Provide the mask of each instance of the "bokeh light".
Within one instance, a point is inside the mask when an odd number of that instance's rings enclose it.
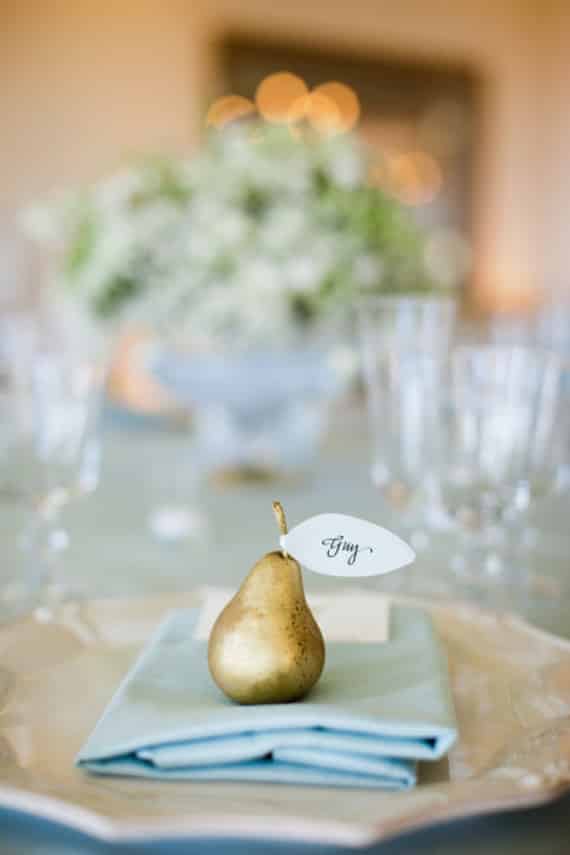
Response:
[[[536,285],[531,274],[517,264],[504,263],[496,266],[493,270],[487,270],[483,272],[475,294],[479,308],[486,312],[497,313],[522,313],[534,310],[537,304],[538,294]]]
[[[301,78],[289,72],[277,72],[266,77],[257,88],[255,96],[255,101],[260,114],[264,119],[270,122],[288,122],[293,105],[300,99],[308,94],[307,86]]]
[[[304,127],[309,126],[324,136],[351,131],[360,118],[360,103],[357,95],[351,87],[337,81],[331,81],[321,84],[310,92],[302,78],[290,72],[281,71],[266,76],[258,86],[255,95],[255,103],[249,99],[238,95],[223,96],[212,104],[206,116],[206,125],[221,128],[230,123],[257,113],[267,122],[288,124],[293,135],[299,138],[302,134]]]
[[[443,183],[443,177],[441,169],[436,160],[426,152],[420,151],[411,151],[388,158],[388,168],[389,172],[388,185],[388,191],[403,203],[414,206],[424,205],[434,200],[439,192]]]
[[[325,95],[314,91],[296,100],[291,107],[288,117],[289,123],[294,126],[301,121],[307,121],[315,130],[324,135],[328,135],[338,133],[341,126],[341,117],[340,112],[335,102]]]
[[[322,98],[323,96],[336,106],[337,115],[335,132],[346,132],[352,130],[357,123],[360,115],[360,105],[358,97],[355,91],[348,85],[335,81],[331,81],[320,85],[313,89],[312,96]]]
[[[217,128],[221,128],[232,122],[250,115],[256,112],[256,108],[253,102],[249,99],[239,95],[228,95],[218,98],[210,107],[206,116],[206,125]]]

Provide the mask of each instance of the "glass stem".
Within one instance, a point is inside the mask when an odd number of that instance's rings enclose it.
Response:
[[[27,570],[26,575],[31,596],[36,605],[34,615],[41,620],[52,620],[56,607],[63,600],[64,586],[58,576],[61,554],[67,548],[69,541],[68,534],[60,523],[65,500],[58,490],[42,501],[36,509],[32,520],[24,535],[23,544],[27,557]]]
[[[473,582],[485,585],[490,581],[505,582],[508,571],[507,565],[508,539],[504,531],[498,527],[487,527],[474,531],[461,527],[458,532],[458,547],[452,562],[452,569],[459,575]]]

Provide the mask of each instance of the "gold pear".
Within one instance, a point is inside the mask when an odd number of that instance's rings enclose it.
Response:
[[[242,704],[265,704],[295,701],[306,695],[320,677],[324,665],[325,651],[323,637],[305,598],[301,569],[298,563],[284,551],[274,551],[267,554],[256,563],[233,598],[219,615],[211,631],[208,647],[208,663],[211,675],[218,686],[230,699]],[[273,506],[282,534],[288,533],[283,509],[277,501]]]

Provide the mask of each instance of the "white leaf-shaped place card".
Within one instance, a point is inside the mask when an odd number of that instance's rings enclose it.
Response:
[[[314,516],[297,525],[280,538],[281,547],[308,569],[324,575],[346,577],[363,577],[384,574],[411,564],[415,559],[415,553],[408,544],[387,529],[357,517],[333,513]]]

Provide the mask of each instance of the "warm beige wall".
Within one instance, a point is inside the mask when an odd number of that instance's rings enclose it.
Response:
[[[478,168],[476,211],[479,282],[495,289],[497,281],[507,289],[527,280],[553,279],[566,259],[564,241],[560,240],[557,255],[545,261],[543,250],[545,222],[550,218],[560,231],[561,212],[569,207],[568,181],[564,165],[566,146],[558,145],[557,123],[564,121],[563,88],[557,75],[566,74],[563,37],[558,22],[566,13],[567,0],[384,0],[292,0],[278,4],[273,0],[49,0],[0,0],[0,98],[2,106],[2,141],[0,149],[0,174],[5,203],[13,206],[57,185],[83,180],[110,168],[129,148],[165,146],[179,148],[194,143],[200,126],[207,73],[213,58],[207,45],[226,29],[240,29],[355,50],[379,51],[472,62],[484,75],[484,154]],[[548,185],[543,176],[545,159],[549,165]]]
[[[199,96],[198,23],[183,0],[0,0],[0,99],[1,111],[0,176],[4,204],[14,204],[48,191],[51,187],[85,180],[113,167],[121,156],[135,148],[164,146],[180,148],[195,139],[195,103]]]
[[[541,177],[542,187],[540,215],[542,219],[542,228],[539,232],[540,243],[539,252],[543,262],[545,288],[562,291],[570,296],[570,111],[569,107],[570,87],[570,5],[567,0],[551,0],[558,13],[549,16],[544,61],[544,75],[545,83],[539,115]]]

